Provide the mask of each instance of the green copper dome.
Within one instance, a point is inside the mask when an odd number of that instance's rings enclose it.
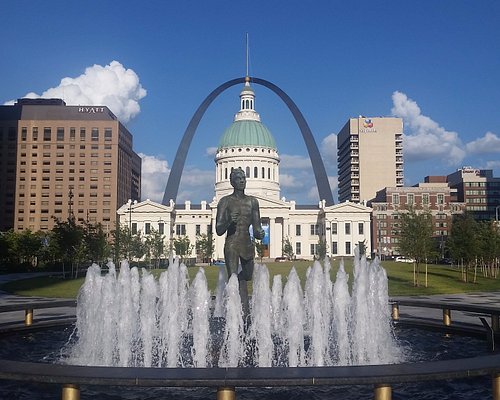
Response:
[[[276,150],[276,143],[271,133],[261,122],[253,120],[242,120],[233,122],[231,126],[225,131],[219,143],[219,148],[226,147],[251,146],[266,147],[271,148]]]

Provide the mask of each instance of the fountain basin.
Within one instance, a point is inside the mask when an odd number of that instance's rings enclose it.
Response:
[[[210,388],[231,387],[251,389],[237,389],[238,398],[245,398],[245,392],[250,399],[257,389],[260,399],[266,393],[272,398],[290,399],[290,390],[286,391],[283,387],[303,387],[310,394],[314,393],[321,398],[327,398],[335,387],[347,385],[352,387],[346,390],[339,389],[344,399],[359,398],[360,390],[366,395],[367,385],[375,391],[385,387],[398,387],[403,385],[405,394],[409,385],[417,385],[415,390],[420,393],[422,385],[417,382],[441,381],[453,379],[464,383],[474,381],[473,387],[479,387],[486,393],[477,398],[477,393],[471,395],[471,399],[489,397],[491,383],[498,389],[500,385],[500,354],[487,354],[482,356],[445,360],[383,365],[336,367],[254,368],[169,368],[95,367],[20,361],[5,358],[0,360],[0,380],[61,385],[63,387],[81,387],[83,392],[105,390],[110,386],[119,386],[132,388]],[[36,318],[33,325],[23,329],[28,331],[41,329]],[[11,305],[9,311],[16,309],[22,310],[26,305]],[[282,395],[277,397],[266,388],[274,388]],[[482,351],[486,353],[488,344],[484,340],[477,343],[484,344]],[[54,337],[52,333],[42,330],[43,337]],[[36,399],[41,389],[36,388],[32,398]],[[13,335],[4,335],[2,338],[4,343]],[[434,343],[435,339],[424,339],[428,343]],[[407,398],[417,399],[416,393]],[[408,332],[407,337],[414,336],[414,332]],[[37,348],[36,337],[32,347]],[[457,398],[452,392],[449,399]],[[135,395],[131,393],[124,398],[130,398]],[[427,383],[426,388],[433,384]],[[62,323],[59,318],[56,323]],[[473,380],[480,379],[479,383]]]

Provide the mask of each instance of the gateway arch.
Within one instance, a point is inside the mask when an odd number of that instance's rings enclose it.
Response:
[[[311,161],[320,198],[320,200],[325,200],[326,205],[334,205],[333,196],[324,165],[318,148],[311,131],[305,119],[297,106],[287,94],[277,86],[265,79],[255,78],[250,78],[250,82],[267,87],[279,96],[287,106],[292,113],[302,134]],[[202,118],[209,106],[222,92],[235,85],[245,83],[245,77],[230,80],[224,83],[215,89],[208,95],[195,112],[188,125],[183,136],[175,157],[164,194],[162,204],[168,205],[171,198],[175,203],[178,192],[180,181],[188,151],[197,128]]]

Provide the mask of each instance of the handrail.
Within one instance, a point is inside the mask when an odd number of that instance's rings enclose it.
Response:
[[[463,311],[474,312],[480,314],[491,314],[500,315],[500,306],[482,305],[469,304],[444,302],[442,301],[435,301],[424,299],[405,299],[391,298],[390,301],[391,304],[397,303],[397,304],[406,306],[415,307],[429,308],[442,309],[448,309],[456,311]]]

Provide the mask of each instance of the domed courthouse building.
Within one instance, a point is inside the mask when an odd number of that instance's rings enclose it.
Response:
[[[366,254],[371,254],[370,218],[371,208],[358,203],[346,202],[334,205],[327,205],[323,199],[315,205],[299,205],[294,201],[287,201],[280,196],[279,167],[280,159],[276,143],[271,133],[261,121],[259,114],[255,110],[255,94],[247,78],[240,96],[240,109],[236,114],[233,122],[221,137],[215,156],[215,195],[211,203],[192,204],[189,200],[182,204],[175,204],[172,199],[167,206],[148,200],[136,203],[130,202],[120,207],[117,213],[121,224],[130,228],[133,234],[148,235],[153,228],[165,236],[165,258],[167,258],[171,242],[177,237],[188,236],[191,244],[195,245],[198,235],[213,233],[214,243],[213,259],[224,259],[225,234],[220,237],[215,234],[215,225],[217,206],[220,199],[233,191],[230,181],[231,169],[240,168],[245,172],[247,181],[245,193],[258,199],[260,207],[261,221],[267,237],[262,241],[265,246],[264,257],[272,260],[283,255],[283,246],[288,241],[293,247],[294,257],[312,260],[317,255],[320,241],[326,241],[328,255],[333,257],[354,255],[354,248],[361,242],[365,245]],[[191,258],[198,257],[194,245]]]

